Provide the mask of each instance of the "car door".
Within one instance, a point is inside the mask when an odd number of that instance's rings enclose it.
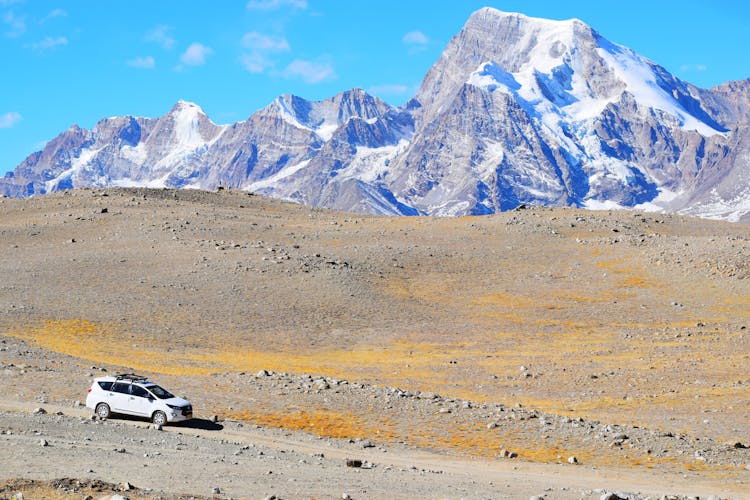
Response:
[[[128,405],[132,413],[141,416],[151,417],[151,408],[153,405],[153,399],[149,393],[143,387],[133,384],[130,387],[130,392]]]
[[[129,383],[118,381],[113,384],[110,390],[107,394],[108,395],[107,399],[112,411],[123,413],[130,413],[128,408],[130,395],[129,392]]]

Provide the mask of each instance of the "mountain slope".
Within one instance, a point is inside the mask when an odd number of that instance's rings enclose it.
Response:
[[[0,183],[0,192],[18,197],[78,186],[133,185],[213,189],[222,186],[245,189],[306,204],[367,213],[453,215],[494,213],[523,203],[601,208],[636,207],[739,220],[750,212],[750,92],[750,79],[703,90],[680,80],[659,65],[605,38],[580,20],[552,21],[486,8],[475,12],[429,71],[415,97],[402,108],[393,107],[357,88],[317,103],[285,94],[241,123],[220,126],[212,123],[196,105],[179,101],[167,115],[157,119],[124,117],[102,120],[90,132],[74,126],[27,159]]]

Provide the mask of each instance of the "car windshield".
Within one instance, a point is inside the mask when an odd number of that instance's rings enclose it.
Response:
[[[153,393],[156,396],[161,399],[169,399],[175,396],[168,391],[159,386],[154,384],[147,387],[149,391]]]

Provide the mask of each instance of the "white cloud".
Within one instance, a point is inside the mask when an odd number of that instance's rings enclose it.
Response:
[[[405,85],[397,84],[387,84],[383,85],[379,85],[368,88],[368,93],[379,95],[402,95],[409,91],[409,87]]]
[[[193,42],[181,56],[180,59],[183,64],[190,66],[197,66],[204,65],[208,56],[213,53],[212,49],[197,42]]]
[[[264,35],[257,32],[248,32],[243,36],[242,41],[243,46],[249,49],[272,52],[280,52],[289,51],[290,47],[287,41],[284,37],[279,37]]]
[[[9,11],[4,14],[2,19],[4,24],[6,24],[8,29],[5,33],[6,37],[15,38],[20,36],[26,32],[26,26],[25,17],[16,15],[11,11]]]
[[[421,31],[416,30],[405,34],[402,38],[402,42],[409,47],[408,52],[410,54],[415,54],[425,50],[430,43],[430,39]]]
[[[167,50],[171,49],[175,45],[176,41],[171,34],[173,27],[165,25],[159,25],[145,34],[145,41],[154,42],[158,44],[163,48]]]
[[[429,39],[423,32],[419,31],[412,31],[405,34],[402,39],[403,43],[414,46],[423,46],[429,44]]]
[[[131,60],[127,61],[127,65],[131,67],[145,69],[151,69],[155,67],[155,58],[151,56],[147,56],[145,57],[138,57]]]
[[[272,54],[291,51],[290,45],[284,37],[264,35],[257,32],[248,32],[242,38],[241,42],[243,47],[250,51],[240,56],[240,61],[247,71],[254,73],[261,73],[275,66],[275,62],[268,57]]]
[[[7,112],[4,114],[0,115],[0,128],[10,128],[17,124],[17,123],[21,121],[22,117],[20,113],[16,112]]]
[[[250,0],[247,4],[247,9],[256,10],[275,10],[284,7],[289,7],[299,9],[306,9],[308,5],[307,0]]]
[[[54,18],[66,17],[68,13],[64,10],[60,8],[56,8],[49,12],[41,21],[43,23],[49,20],[56,19]]]
[[[68,39],[63,36],[58,37],[47,37],[41,41],[29,44],[28,46],[34,50],[41,52],[45,52],[54,50],[60,47],[68,45]]]
[[[22,3],[26,0],[0,0],[0,5],[4,6],[4,7],[12,5],[18,3]]]
[[[240,57],[240,61],[243,67],[250,73],[261,73],[274,66],[273,62],[269,60],[261,54],[253,53],[248,54],[244,54]]]
[[[300,78],[307,83],[318,83],[324,81],[335,79],[337,76],[331,64],[326,62],[320,63],[302,60],[294,60],[285,68],[282,74],[285,78]]]

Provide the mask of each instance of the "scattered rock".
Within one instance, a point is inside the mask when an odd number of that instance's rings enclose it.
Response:
[[[346,459],[346,466],[348,467],[357,468],[361,468],[363,465],[363,461],[358,459]]]
[[[628,500],[628,498],[624,496],[620,496],[618,493],[612,492],[608,492],[600,496],[600,500]]]
[[[35,409],[33,413],[36,415],[45,414],[48,412],[44,409],[45,408],[39,407]]]
[[[314,388],[318,390],[326,390],[330,388],[330,386],[328,382],[324,379],[319,379],[313,382],[313,384]]]
[[[569,458],[568,456],[567,462],[570,464],[578,464],[579,462],[576,456],[570,456]]]

